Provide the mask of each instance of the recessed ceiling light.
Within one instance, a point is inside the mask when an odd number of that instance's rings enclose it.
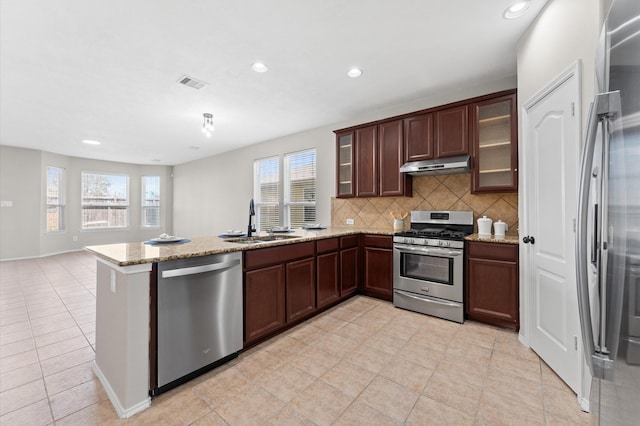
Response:
[[[354,67],[347,72],[347,75],[352,78],[356,78],[361,76],[363,72],[362,71],[360,68]]]
[[[82,140],[83,143],[90,145],[100,145],[101,143],[101,142],[93,140]]]
[[[268,70],[268,68],[264,63],[260,62],[256,62],[252,64],[252,68],[255,72],[262,73],[267,72]]]
[[[513,4],[505,10],[504,15],[503,15],[505,19],[513,19],[521,16],[525,14],[528,9],[530,4],[529,0],[522,0]]]

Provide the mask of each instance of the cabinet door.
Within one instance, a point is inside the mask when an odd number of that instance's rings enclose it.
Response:
[[[354,132],[348,132],[344,133],[338,133],[336,136],[336,144],[337,148],[336,159],[337,163],[336,167],[337,173],[337,192],[337,197],[344,198],[353,197],[355,194],[355,190],[354,181],[355,175],[353,163],[354,157]]]
[[[436,158],[462,155],[466,155],[469,151],[468,134],[468,107],[465,105],[438,111],[436,113],[435,145],[436,151]]]
[[[393,255],[392,250],[375,247],[368,247],[364,246],[364,276],[363,289],[366,294],[374,297],[378,297],[387,300],[392,300],[393,290]]]
[[[361,197],[372,197],[378,195],[378,158],[377,135],[377,126],[373,125],[368,127],[357,129],[355,133],[356,163],[356,196]]]
[[[286,263],[286,321],[291,322],[315,310],[316,303],[315,292],[315,258],[310,258],[292,262]]]
[[[245,277],[245,345],[257,340],[274,332],[285,325],[285,277],[283,264],[246,272]]]
[[[320,308],[325,306],[339,299],[340,295],[339,280],[339,253],[335,251],[316,256],[317,258],[317,307]]]
[[[519,324],[518,294],[517,281],[518,268],[516,262],[474,258],[468,258],[467,304],[466,308],[469,318],[517,329]]]
[[[433,113],[428,113],[405,119],[404,121],[405,133],[404,137],[405,155],[405,161],[409,162],[413,161],[428,160],[434,157],[433,122]]]
[[[353,247],[346,249],[340,251],[340,262],[341,278],[340,282],[341,290],[341,298],[355,293],[358,289],[358,255],[359,247]]]
[[[517,191],[517,127],[516,94],[509,95],[471,105],[470,118],[472,151],[474,168],[472,174],[472,193],[499,192],[510,192]]]
[[[379,135],[379,196],[401,196],[406,194],[411,195],[411,176],[398,171],[404,162],[403,120],[397,120],[391,122],[380,124],[378,129]]]

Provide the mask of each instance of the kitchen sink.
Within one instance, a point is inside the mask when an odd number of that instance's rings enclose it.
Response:
[[[233,243],[240,244],[257,244],[273,242],[293,239],[300,238],[300,236],[284,235],[269,235],[265,236],[258,236],[235,238],[229,238],[223,241]]]

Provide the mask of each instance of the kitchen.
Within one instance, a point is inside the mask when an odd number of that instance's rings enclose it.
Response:
[[[419,102],[375,113],[344,124],[322,127],[216,156],[173,167],[173,193],[163,198],[174,208],[164,215],[167,225],[173,223],[172,234],[189,236],[212,235],[230,227],[239,228],[245,226],[246,207],[252,184],[251,170],[254,159],[267,157],[279,153],[293,152],[315,146],[320,168],[317,191],[317,200],[329,200],[334,194],[335,141],[333,130],[386,117],[517,87],[519,102],[523,102],[578,58],[585,64],[583,71],[583,112],[589,103],[593,73],[586,64],[593,62],[593,50],[604,5],[593,2],[588,9],[577,3],[556,1],[549,4],[537,22],[520,42],[518,49],[518,80],[513,77],[486,84],[479,88],[458,91],[452,90]],[[328,225],[347,217],[354,212],[358,227],[375,225],[376,201],[353,200],[357,210],[346,201],[335,199],[332,205],[319,203],[317,221]],[[48,153],[22,161],[21,153],[5,147],[3,139],[3,184],[8,179],[22,176],[10,163],[22,163],[25,175],[28,169],[40,174],[41,162],[47,163],[52,155]],[[3,223],[3,243],[13,240],[22,242],[23,235],[33,235],[35,241],[44,240],[38,232],[40,226],[37,218],[36,225],[17,222],[11,228]],[[517,217],[517,204],[507,196],[507,200],[496,200],[497,206],[507,210],[511,217]],[[62,251],[74,246],[73,240],[59,249],[49,240],[41,243],[43,253]],[[557,29],[563,42],[548,43],[549,32],[547,20],[551,20],[551,27]],[[87,167],[76,158],[61,158],[70,163],[70,170],[83,170]],[[80,233],[76,248],[97,243],[82,240],[86,235]],[[122,241],[122,235],[108,235],[102,243]],[[142,241],[158,234],[147,233],[136,236],[135,241]],[[591,43],[585,39],[584,28],[592,28]],[[548,66],[540,69],[540,57],[550,58]],[[31,208],[21,212],[26,218],[34,216]],[[506,218],[501,211],[489,215],[495,218]],[[19,253],[7,258],[25,257],[29,255]],[[233,176],[234,185],[219,184],[230,180]],[[11,214],[17,213],[20,206],[17,202]],[[10,192],[6,199],[18,199]],[[511,230],[517,220],[510,219]],[[15,174],[5,175],[5,170],[11,170]],[[202,196],[203,190],[208,194],[205,201]],[[186,208],[196,203],[198,209]],[[210,188],[200,182],[211,182]],[[225,200],[222,209],[218,200]],[[237,173],[245,168],[248,173]],[[3,209],[3,218],[7,213],[7,209]],[[544,35],[538,33],[544,27]],[[248,188],[244,192],[237,188]],[[390,220],[385,212],[385,220]]]

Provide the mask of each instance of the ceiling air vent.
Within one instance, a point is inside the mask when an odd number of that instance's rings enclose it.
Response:
[[[196,89],[200,89],[208,85],[204,82],[185,75],[181,77],[178,81],[179,83],[192,88]]]

